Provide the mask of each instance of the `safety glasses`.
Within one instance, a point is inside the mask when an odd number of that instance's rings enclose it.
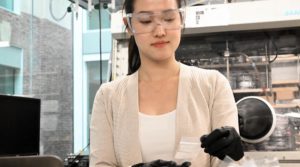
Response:
[[[180,29],[183,27],[184,19],[184,10],[182,9],[168,9],[170,10],[166,10],[158,12],[148,12],[132,13],[126,14],[125,20],[126,19],[127,20],[128,28],[135,34],[140,34],[153,32],[157,26],[161,26],[166,30],[175,30]]]

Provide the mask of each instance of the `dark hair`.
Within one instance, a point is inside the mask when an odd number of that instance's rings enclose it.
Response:
[[[134,36],[132,35],[129,40],[128,51],[128,75],[129,75],[137,71],[139,68],[141,64],[140,56],[138,48],[136,43],[135,40]],[[125,10],[125,13],[133,13],[134,8],[133,8],[135,0],[125,0],[123,6],[123,10]],[[182,4],[181,5],[182,1],[185,5],[186,4],[185,0],[176,0],[177,2],[178,8],[181,8]],[[128,25],[125,26],[128,27]]]

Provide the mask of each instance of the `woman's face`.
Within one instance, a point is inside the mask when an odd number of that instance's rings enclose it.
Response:
[[[142,63],[146,61],[152,61],[159,62],[169,60],[175,58],[175,52],[179,45],[181,36],[181,19],[180,14],[177,9],[178,9],[177,0],[135,0],[132,20],[131,22],[132,26],[137,32],[133,33],[136,42],[139,49],[140,54]]]

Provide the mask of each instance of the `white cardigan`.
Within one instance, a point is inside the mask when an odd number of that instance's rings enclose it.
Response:
[[[90,129],[90,167],[106,167],[104,166],[114,167],[118,166],[125,167],[142,162],[142,158],[141,153],[138,133],[139,129],[138,114],[139,110],[138,103],[138,71],[133,74],[125,77],[102,85],[98,91],[95,98],[94,103]],[[225,126],[234,126],[238,132],[238,116],[233,94],[228,81],[222,74],[214,70],[207,70],[180,64],[179,85],[176,112],[176,132],[175,141],[178,146],[181,136],[190,137],[201,137],[202,135],[210,133],[213,129]],[[220,161],[216,157],[211,157],[202,151],[192,163],[192,167],[217,167]]]

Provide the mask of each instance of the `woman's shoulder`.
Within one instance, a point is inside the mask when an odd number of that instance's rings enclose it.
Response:
[[[214,90],[218,88],[222,88],[223,89],[228,87],[229,89],[230,87],[229,83],[227,79],[223,74],[216,70],[212,69],[205,69],[193,66],[191,66],[183,65],[183,73],[186,73],[182,75],[186,77],[184,77],[184,80],[188,80],[189,83],[192,87],[197,88],[198,88],[204,92],[209,92]]]
[[[127,83],[131,76],[125,76],[118,78],[112,81],[104,83],[100,86],[99,90],[101,90],[103,92],[108,92],[110,93],[115,92],[119,92],[125,88],[126,88]]]
[[[184,70],[185,71],[190,74],[190,76],[194,78],[194,77],[198,78],[199,77],[203,79],[207,79],[211,78],[211,79],[215,78],[224,77],[220,72],[214,69],[205,69],[194,66],[190,66],[182,64],[182,66]]]
[[[221,86],[228,85],[229,83],[227,79],[223,74],[218,71],[214,69],[205,69],[193,66],[182,65],[183,68],[182,77],[186,79],[183,80],[188,80],[192,86],[201,87],[206,89],[211,88],[213,88],[217,86]]]

